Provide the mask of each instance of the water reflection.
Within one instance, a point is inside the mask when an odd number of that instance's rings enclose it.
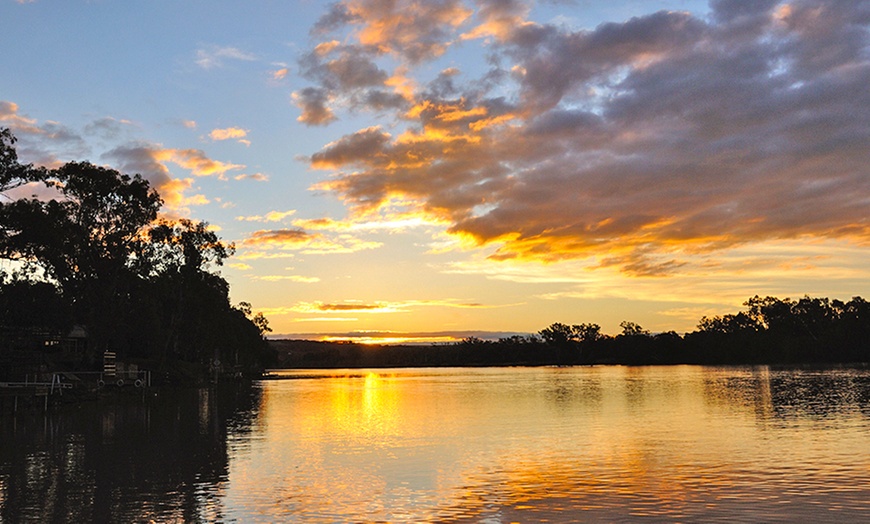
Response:
[[[224,517],[221,490],[228,478],[227,427],[244,434],[244,425],[250,426],[257,391],[246,390],[162,392],[158,398],[122,397],[61,407],[46,413],[39,411],[3,416],[0,432],[0,522],[176,522],[217,521]]]
[[[104,521],[345,522],[349,521],[444,522],[725,521],[817,521],[870,520],[870,458],[866,444],[870,429],[870,373],[866,370],[780,370],[768,368],[710,368],[682,367],[627,367],[389,370],[287,373],[286,380],[260,382],[253,391],[194,391],[176,398],[82,407],[76,412],[4,421],[0,451],[0,521]]]
[[[442,370],[347,373],[264,384],[263,424],[269,428],[261,445],[233,467],[246,473],[230,489],[238,494],[233,509],[246,520],[297,519],[308,521],[370,520],[448,522],[573,521],[634,519],[708,521],[740,519],[765,521],[828,520],[870,515],[870,463],[865,442],[870,424],[859,403],[866,395],[866,371],[809,372],[756,369],[716,369],[689,367],[629,368],[620,367],[477,370]],[[277,493],[257,492],[256,485],[277,486]],[[827,413],[827,424],[818,425],[818,413]],[[794,424],[782,424],[792,416]]]

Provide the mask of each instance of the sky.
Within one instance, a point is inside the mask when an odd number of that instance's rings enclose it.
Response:
[[[48,166],[83,160],[145,177],[164,199],[163,217],[204,220],[237,250],[221,269],[235,303],[245,301],[266,315],[276,337],[372,341],[449,341],[471,336],[491,338],[538,331],[553,323],[598,323],[605,333],[616,334],[625,320],[652,331],[693,331],[701,317],[736,313],[751,296],[870,298],[870,0],[679,0],[340,0],[335,2],[258,0],[0,0],[0,126],[14,130],[20,160]],[[30,196],[31,188],[21,188],[0,198]]]

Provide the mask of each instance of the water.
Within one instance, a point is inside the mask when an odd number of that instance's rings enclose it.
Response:
[[[155,398],[128,398],[2,418],[0,454],[0,522],[488,522],[682,521],[809,522],[870,521],[870,370],[784,370],[684,367],[607,367],[303,371],[283,372],[283,380],[263,381],[250,388],[162,393]]]

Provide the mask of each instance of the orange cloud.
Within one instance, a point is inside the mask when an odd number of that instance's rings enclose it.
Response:
[[[383,85],[401,86],[404,105],[382,106],[383,122],[344,135],[310,156],[310,167],[333,172],[314,188],[335,193],[348,207],[348,219],[329,222],[301,221],[295,224],[321,231],[356,227],[400,200],[428,223],[445,224],[454,249],[486,249],[492,262],[585,260],[588,270],[617,270],[632,276],[676,275],[687,270],[693,260],[746,245],[790,239],[843,239],[858,245],[870,245],[867,202],[870,198],[869,155],[870,124],[853,109],[864,101],[868,80],[866,60],[848,27],[859,15],[853,5],[809,1],[784,7],[762,2],[745,8],[730,2],[715,3],[709,20],[684,12],[659,12],[585,30],[528,21],[528,5],[516,2],[480,2],[473,29],[459,35],[456,30],[470,18],[457,3],[447,2],[434,7],[362,1],[339,4],[321,28],[351,30],[350,42],[319,47],[322,62],[347,49],[372,64],[393,52],[402,66]],[[495,64],[485,77],[467,79],[455,69],[448,69],[426,84],[415,83],[420,63],[442,54],[457,38],[494,37],[488,48]],[[359,87],[323,74],[311,76],[331,118],[331,102],[347,101],[350,108],[371,108]],[[401,50],[407,30],[424,22],[430,25],[420,47]],[[740,58],[728,51],[741,48]]]
[[[202,150],[194,149],[159,149],[153,151],[153,156],[156,161],[161,162],[171,162],[191,171],[196,176],[211,176],[215,175],[222,177],[227,172],[233,170],[244,169],[244,165],[235,164],[222,162],[210,159]]]
[[[173,177],[166,164],[172,162],[191,170],[194,175],[201,176],[215,175],[222,176],[226,171],[245,167],[211,160],[200,150],[165,149],[156,145],[135,143],[117,147],[105,153],[103,157],[113,162],[123,172],[140,174],[149,181],[162,197],[166,206],[177,211],[187,206],[208,204],[210,200],[203,195],[185,195],[193,186],[193,179]]]
[[[333,239],[321,234],[312,234],[300,229],[280,229],[278,230],[261,230],[251,233],[249,237],[242,242],[243,246],[254,247],[261,247],[285,250],[298,250],[306,254],[334,254],[351,253],[380,247],[381,243],[362,240],[349,235],[339,235]]]
[[[234,180],[253,180],[257,181],[264,182],[269,180],[269,176],[258,172],[259,173],[245,174],[241,174],[234,177]]]
[[[19,107],[17,103],[0,100],[0,121],[3,125],[8,127],[17,132],[34,133],[38,134],[42,132],[35,119],[28,118],[19,114]]]
[[[299,283],[315,283],[320,282],[320,278],[316,277],[308,277],[296,275],[257,275],[249,277],[255,280],[267,281],[268,282],[289,281]]]
[[[236,217],[236,220],[243,221],[268,222],[277,222],[296,213],[296,210],[282,211],[284,212],[274,211],[270,211],[264,215],[244,216],[240,216]]]
[[[357,27],[357,38],[361,44],[401,56],[410,62],[415,63],[442,55],[450,44],[452,39],[449,31],[462,25],[473,13],[458,0],[448,0],[440,2],[417,2],[408,0],[386,3],[373,0],[358,0],[345,4],[349,14]]]
[[[350,313],[365,314],[398,313],[406,312],[415,309],[430,307],[441,307],[465,309],[486,309],[517,306],[517,304],[490,306],[473,303],[469,303],[454,299],[442,299],[440,300],[417,300],[367,303],[356,301],[349,301],[338,303],[308,302],[300,302],[293,306],[290,310],[297,313],[342,314]]]
[[[244,139],[247,135],[248,131],[244,129],[233,127],[220,129],[215,129],[210,132],[209,136],[212,140],[221,141],[231,139]]]

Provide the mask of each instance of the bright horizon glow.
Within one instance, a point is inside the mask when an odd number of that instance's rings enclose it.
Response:
[[[267,316],[275,336],[374,343],[439,342],[537,332],[552,323],[599,323],[604,333],[617,334],[624,319],[651,331],[692,331],[701,317],[737,312],[752,295],[798,298],[805,295],[842,299],[870,294],[870,35],[865,4],[810,0],[747,2],[690,0],[555,2],[464,1],[380,3],[374,0],[309,1],[283,5],[216,0],[207,6],[159,0],[136,8],[115,2],[0,0],[4,49],[0,82],[0,126],[14,130],[21,161],[50,166],[82,160],[145,176],[165,200],[163,215],[206,221],[238,250],[222,269],[234,302],[247,301]],[[34,188],[18,188],[5,198],[29,197]]]

